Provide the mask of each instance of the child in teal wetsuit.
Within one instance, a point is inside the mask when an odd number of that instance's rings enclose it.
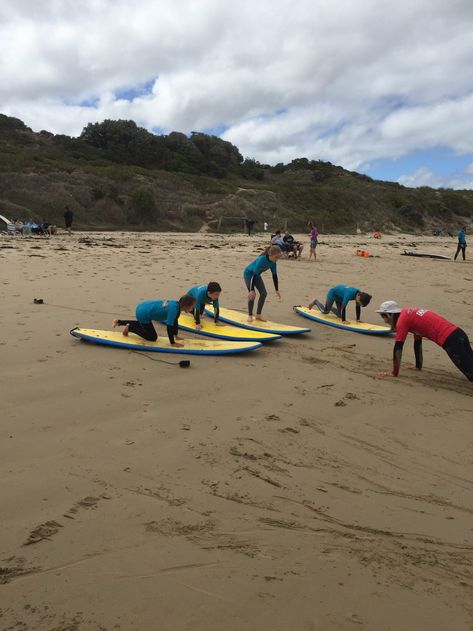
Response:
[[[261,314],[267,294],[264,282],[260,274],[270,269],[272,272],[273,281],[277,296],[281,298],[278,287],[278,280],[276,263],[282,253],[281,248],[277,245],[271,245],[265,252],[246,267],[243,274],[245,283],[249,292],[248,295],[248,322],[253,321],[253,315],[254,303],[256,295],[255,289],[259,290],[259,296],[255,320],[265,321]]]
[[[192,287],[187,293],[195,298],[195,303],[193,313],[197,330],[201,330],[202,326],[200,318],[203,314],[207,304],[212,304],[214,308],[214,323],[220,326],[225,326],[223,323],[219,322],[219,299],[222,289],[218,282],[211,282],[207,285],[201,285]]]
[[[181,297],[179,301],[173,300],[169,300],[145,301],[138,304],[136,308],[136,320],[125,320],[115,319],[111,322],[113,327],[124,326],[123,335],[128,336],[129,332],[134,333],[149,341],[156,341],[158,336],[152,322],[154,320],[162,323],[167,326],[167,332],[170,344],[175,347],[182,347],[183,345],[175,341],[179,339],[178,334],[178,319],[181,311],[188,313],[192,311],[195,303],[194,297],[187,294]]]
[[[356,321],[360,323],[361,311],[361,307],[365,307],[371,302],[371,295],[361,291],[357,288],[351,287],[344,285],[338,285],[331,288],[327,294],[325,306],[323,310],[321,310],[323,314],[330,314],[334,301],[338,312],[337,314],[345,323],[346,319],[346,307],[351,300],[355,300],[356,306]],[[308,306],[311,310],[316,303],[315,299]]]

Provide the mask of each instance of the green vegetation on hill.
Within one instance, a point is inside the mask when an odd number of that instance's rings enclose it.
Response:
[[[129,121],[107,121],[87,125],[77,139],[44,131],[35,133],[20,120],[0,114],[0,213],[25,219],[46,217],[50,222],[61,223],[65,204],[71,206],[75,213],[75,226],[85,228],[175,230],[242,230],[244,217],[256,220],[259,229],[263,221],[268,221],[273,229],[287,224],[292,231],[305,230],[309,221],[315,221],[322,231],[352,232],[358,227],[362,230],[386,230],[425,231],[434,226],[454,231],[460,223],[469,223],[473,215],[473,191],[436,190],[425,187],[410,189],[395,183],[379,181],[325,162],[299,158],[288,164],[264,165],[252,159],[243,159],[237,147],[215,136],[194,132],[189,136],[176,132],[165,135],[155,135]]]

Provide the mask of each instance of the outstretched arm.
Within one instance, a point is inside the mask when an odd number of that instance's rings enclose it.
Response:
[[[422,339],[423,338],[415,338],[414,341],[414,349],[416,365],[416,369],[421,370],[423,365]]]
[[[167,332],[170,344],[173,345],[175,344],[175,338],[174,340],[175,330],[174,325],[167,325]]]
[[[404,343],[400,341],[396,341],[394,346],[393,353],[393,365],[392,376],[398,376],[400,368]]]

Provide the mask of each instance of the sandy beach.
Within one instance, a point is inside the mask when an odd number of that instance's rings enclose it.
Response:
[[[75,233],[71,237],[0,239],[1,391],[0,450],[1,508],[0,559],[0,630],[22,631],[350,631],[466,631],[473,626],[473,487],[472,454],[473,385],[456,369],[442,349],[425,341],[423,372],[406,369],[413,362],[412,339],[406,341],[400,377],[384,379],[377,373],[390,369],[393,340],[340,331],[299,318],[291,307],[321,298],[332,285],[346,282],[374,295],[362,318],[382,324],[375,311],[382,300],[395,299],[403,306],[424,306],[440,313],[473,336],[473,262],[400,257],[404,248],[453,256],[456,239],[397,235],[376,240],[363,236],[321,235],[317,263],[308,263],[308,236],[302,261],[282,260],[278,265],[282,301],[277,301],[269,275],[266,318],[313,328],[311,335],[279,340],[251,353],[232,357],[192,357],[188,371],[156,360],[178,361],[179,356],[135,352],[83,343],[68,334],[76,326],[110,330],[112,317],[129,317],[141,299],[177,298],[193,285],[215,280],[223,285],[221,305],[244,310],[247,299],[241,272],[265,243],[264,236],[150,233]],[[368,249],[373,258],[355,257],[356,248]]]

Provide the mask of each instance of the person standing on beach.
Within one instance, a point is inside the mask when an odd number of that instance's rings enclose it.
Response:
[[[193,313],[197,330],[201,330],[202,326],[200,318],[203,314],[207,304],[212,304],[214,309],[214,323],[220,326],[226,326],[219,321],[219,299],[222,290],[220,284],[216,282],[209,282],[208,285],[201,285],[192,287],[187,293],[195,298],[195,304],[193,309]]]
[[[68,205],[65,208],[64,217],[65,223],[65,227],[69,235],[73,234],[72,233],[72,229],[73,217],[74,217],[73,212]]]
[[[456,260],[459,253],[462,252],[462,256],[463,260],[465,260],[466,250],[467,245],[465,233],[466,233],[466,226],[465,226],[457,233],[458,239],[458,241],[457,250],[454,257],[454,260]]]
[[[136,308],[136,320],[129,320],[115,319],[111,322],[114,329],[118,326],[124,326],[123,335],[128,336],[130,332],[135,334],[149,341],[156,341],[158,336],[152,322],[157,321],[166,325],[170,344],[174,347],[183,347],[183,345],[175,341],[180,339],[178,336],[178,320],[181,310],[187,313],[191,312],[195,303],[194,297],[186,294],[179,301],[173,300],[150,300],[139,303]]]
[[[266,321],[262,316],[262,310],[267,296],[267,292],[261,274],[270,269],[272,273],[273,281],[277,296],[281,299],[278,284],[277,268],[276,263],[281,255],[281,248],[277,245],[272,245],[266,249],[266,251],[249,264],[245,269],[243,274],[245,283],[248,290],[248,322],[253,322],[253,312],[256,293],[256,288],[259,292],[259,297],[255,319],[261,321]]]
[[[316,248],[318,244],[318,237],[319,233],[317,228],[314,223],[311,223],[310,243],[310,247],[309,262],[311,259],[313,255],[314,259],[314,263],[316,260]]]
[[[395,343],[393,351],[393,368],[391,373],[383,372],[380,376],[398,376],[400,369],[403,347],[408,334],[413,333],[414,339],[415,368],[420,371],[423,365],[422,338],[427,338],[442,347],[459,370],[466,376],[469,381],[473,383],[473,352],[467,335],[463,330],[436,313],[425,308],[411,307],[403,309],[394,301],[389,300],[382,303],[377,311],[396,334]]]
[[[255,221],[250,219],[246,219],[245,221],[247,230],[248,232],[248,236],[251,236],[251,232],[254,226],[255,222]]]

